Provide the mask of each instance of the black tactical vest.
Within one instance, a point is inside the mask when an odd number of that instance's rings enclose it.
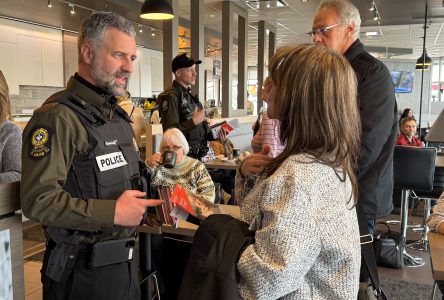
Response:
[[[65,98],[58,101],[72,108],[83,124],[89,136],[90,150],[87,155],[76,156],[69,171],[64,190],[68,192],[74,197],[85,199],[89,198],[102,199],[110,199],[115,200],[124,190],[136,190],[147,191],[146,182],[141,174],[143,164],[135,148],[133,137],[133,131],[128,116],[124,111],[117,107],[115,117],[110,119],[99,118],[94,112],[85,110],[76,104]],[[93,107],[89,108],[93,110],[97,110]]]
[[[179,122],[181,123],[192,118],[194,110],[197,108],[202,108],[202,105],[197,98],[192,95],[189,91],[177,87],[173,84],[158,97],[161,98],[165,95],[172,95],[169,97],[173,97],[177,98],[179,115]],[[206,155],[209,149],[208,146],[209,134],[210,130],[208,126],[207,122],[203,122],[194,128],[188,133],[184,135],[188,142],[190,147],[189,151],[188,156],[199,159]]]
[[[147,192],[147,179],[143,176],[146,170],[135,147],[134,136],[129,117],[124,110],[117,105],[113,119],[107,119],[100,115],[100,111],[93,106],[88,104],[80,98],[68,91],[63,91],[61,97],[59,92],[56,101],[71,108],[79,118],[88,133],[90,147],[87,154],[75,156],[67,176],[63,189],[73,197],[83,199],[94,198],[92,199],[116,200],[124,190],[138,190]],[[116,231],[112,234],[112,238],[128,237],[135,232],[135,228],[115,226]],[[104,235],[99,232],[92,233],[77,231],[83,236],[94,236],[93,241],[102,240],[102,237],[110,238],[109,233]]]

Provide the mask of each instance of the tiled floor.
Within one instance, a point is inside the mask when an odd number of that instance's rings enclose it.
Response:
[[[29,258],[24,260],[25,297],[25,300],[42,300],[42,286],[40,280],[41,261],[34,261],[42,258],[35,254],[44,250],[44,244],[32,241],[24,240],[24,254]],[[433,281],[430,263],[430,257],[428,252],[422,252],[408,249],[407,251],[411,254],[422,257],[425,261],[425,265],[421,267],[411,268],[406,267],[401,269],[378,268],[379,274],[381,278],[397,278],[407,282],[426,284],[432,286]],[[409,231],[407,239],[414,239],[418,237],[418,235]],[[421,223],[421,218],[417,217],[410,217],[411,222]],[[391,215],[385,219],[395,219],[400,217]],[[394,231],[398,230],[397,226],[393,226]]]
[[[42,285],[40,279],[40,271],[42,263],[34,261],[24,261],[24,269],[25,291],[25,300],[42,300]]]

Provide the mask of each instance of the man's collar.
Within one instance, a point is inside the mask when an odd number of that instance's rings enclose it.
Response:
[[[67,85],[66,84],[66,89],[71,91],[84,100],[88,103],[93,105],[98,108],[100,108],[107,102],[111,104],[118,101],[113,95],[106,94],[103,90],[87,81],[78,74],[77,73],[70,78]]]
[[[190,90],[190,87],[186,88],[188,87],[185,87],[177,81],[175,79],[173,82],[173,86],[177,88],[180,88],[181,90],[188,91]]]
[[[348,61],[352,61],[359,55],[363,52],[365,52],[364,46],[363,45],[360,41],[359,39],[356,39],[350,46],[346,51],[344,54],[344,56]]]
[[[71,86],[78,90],[80,89],[81,93],[89,95],[88,99],[89,98],[94,99],[98,96],[102,99],[99,101],[94,101],[94,103],[89,102],[94,105],[98,107],[102,106],[104,102],[108,102],[112,105],[118,102],[115,96],[107,92],[101,88],[93,84],[86,80],[77,73],[70,79],[74,79],[74,80]]]

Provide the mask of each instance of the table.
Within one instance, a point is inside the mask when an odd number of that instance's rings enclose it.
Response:
[[[443,260],[444,254],[444,235],[438,234],[439,233],[430,232],[428,235],[431,254],[432,269],[433,275],[434,280],[444,280],[444,258]]]
[[[164,224],[160,226],[148,226],[146,225],[138,227],[139,237],[139,266],[143,278],[147,277],[153,270],[151,261],[153,248],[152,247],[153,240],[157,240],[155,236],[159,237],[161,235],[174,235],[180,239],[183,237],[187,240],[191,240],[199,226],[182,220],[179,220],[178,226],[177,228],[173,226]],[[240,209],[238,206],[224,205],[219,205],[220,213],[227,214],[240,219]],[[149,282],[145,281],[141,286],[142,299],[151,299],[151,288]],[[180,256],[181,252],[177,252],[176,255]],[[180,285],[181,276],[178,280]],[[186,270],[184,266],[182,270]],[[177,268],[174,273],[177,273]],[[186,260],[188,255],[187,253]]]
[[[237,169],[237,165],[235,161],[233,160],[221,160],[217,159],[205,163],[203,164],[207,167],[206,168],[218,169],[235,170]]]
[[[440,155],[436,157],[435,166],[435,167],[444,168],[444,156]]]

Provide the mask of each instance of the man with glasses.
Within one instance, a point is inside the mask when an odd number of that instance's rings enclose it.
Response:
[[[393,207],[392,201],[393,181],[393,154],[396,136],[397,116],[397,106],[394,92],[394,88],[389,71],[384,64],[366,52],[363,45],[358,38],[359,34],[361,21],[358,9],[348,1],[342,0],[323,0],[318,7],[313,22],[313,29],[309,33],[316,45],[325,47],[342,55],[349,61],[356,74],[358,85],[358,99],[361,117],[362,134],[361,147],[361,158],[358,172],[359,184],[359,198],[368,220],[369,233],[373,233],[375,225],[375,219],[385,216],[391,212]]]

